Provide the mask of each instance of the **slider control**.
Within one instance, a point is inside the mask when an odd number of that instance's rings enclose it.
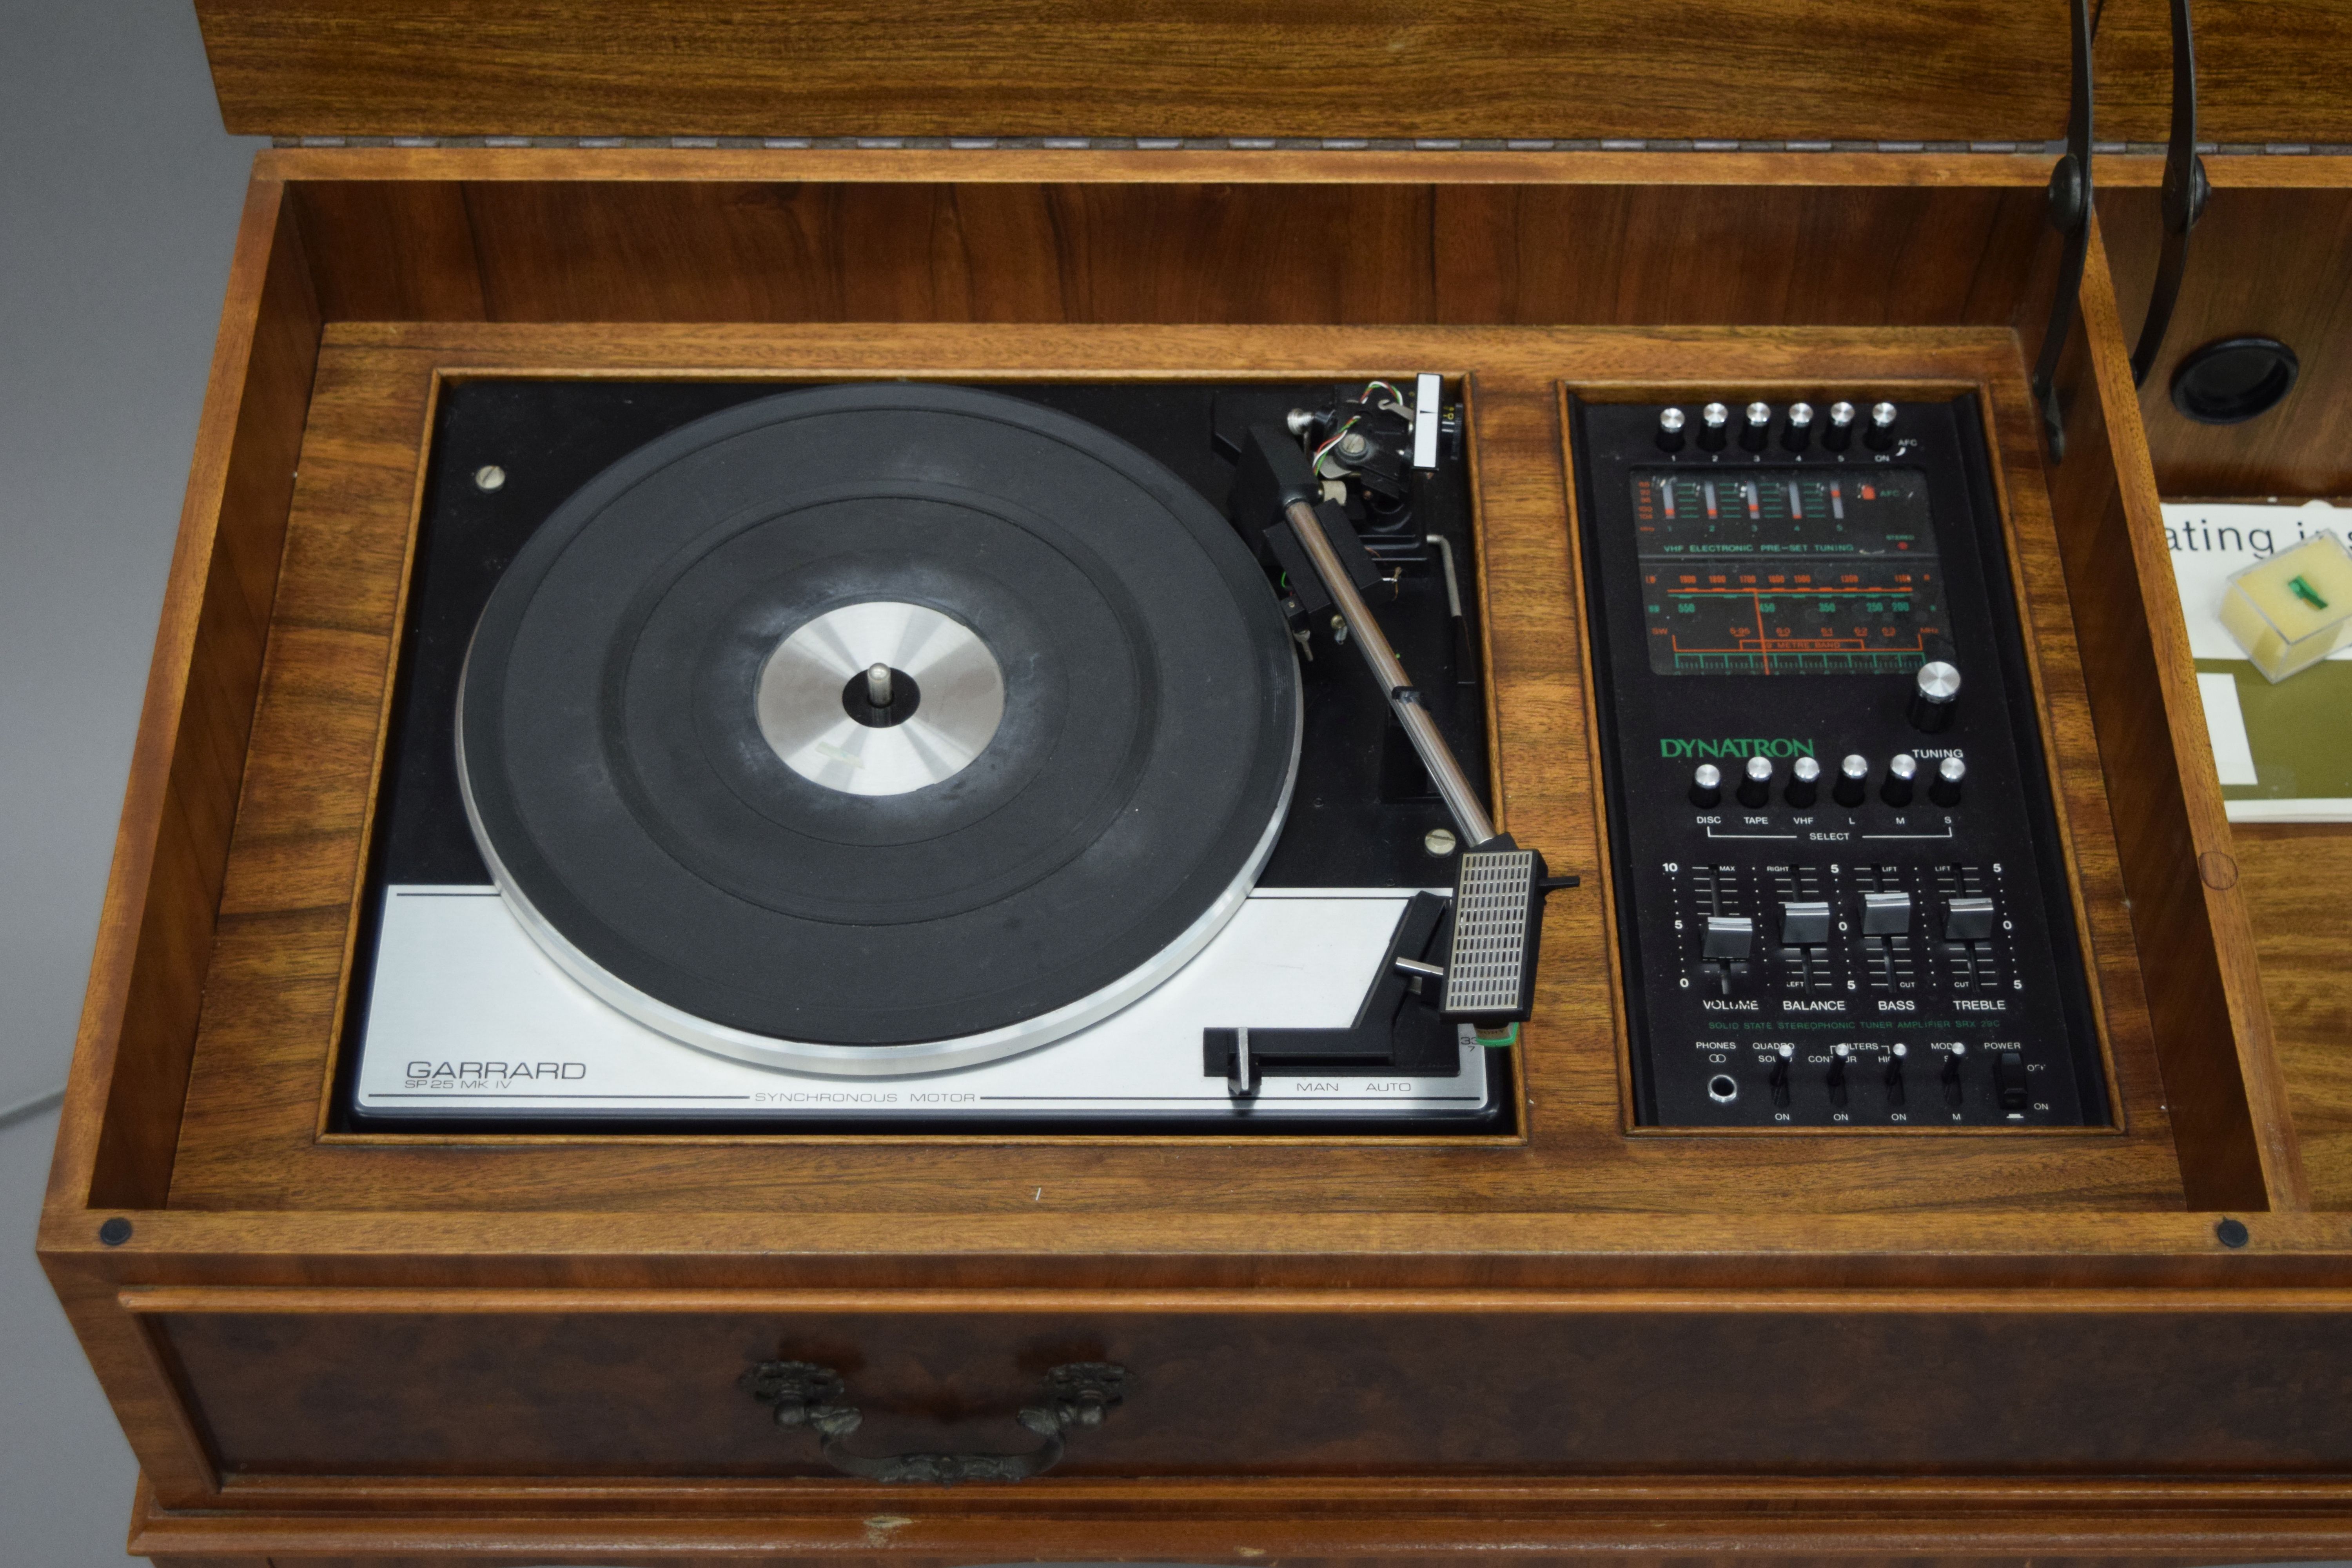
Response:
[[[1703,942],[1702,957],[1710,960],[1743,960],[1750,956],[1754,937],[1754,922],[1752,917],[1712,915],[1707,917]]]
[[[1783,946],[1818,946],[1827,944],[1830,939],[1831,907],[1827,901],[1789,901],[1781,905],[1781,931]]]
[[[1906,891],[1874,891],[1863,895],[1863,934],[1866,936],[1889,936],[1907,933],[1910,928],[1913,910],[1911,894]]]
[[[1971,942],[1991,940],[1996,912],[1992,900],[1986,897],[1962,897],[1950,900],[1947,906],[1944,931],[1946,940],[1959,942]]]

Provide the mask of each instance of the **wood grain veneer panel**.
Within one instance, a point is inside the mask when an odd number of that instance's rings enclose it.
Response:
[[[329,320],[1142,321],[2005,325],[2052,245],[2038,189],[1900,183],[1832,186],[1809,154],[1780,154],[1795,184],[1766,183],[1429,184],[1433,159],[1389,184],[1343,180],[1344,160],[1312,163],[1326,180],[1273,167],[1258,181],[1056,181],[982,175],[969,180],[509,179],[306,180],[294,188]]]
[[[2193,233],[2179,303],[2165,344],[2138,397],[2159,491],[2173,497],[2352,496],[2352,179],[2335,188],[2219,188]],[[2276,337],[2296,351],[2302,366],[2296,385],[2276,408],[2245,424],[2212,426],[2189,420],[2174,407],[2168,392],[2174,369],[2189,353],[2218,339],[2248,335]],[[2160,204],[2153,192],[2105,193],[2098,202],[2126,331],[2135,342],[2145,313],[2160,238]]]
[[[2059,384],[2077,389],[2067,411],[2068,458],[2051,475],[2051,493],[2085,665],[2097,675],[2090,692],[2106,776],[2122,784],[2109,796],[2164,1081],[2191,1206],[2204,1208],[2303,1207],[2306,1194],[2269,1030],[2252,947],[2179,609],[2115,301],[2095,226],[2082,293],[2082,328],[2061,363]]]
[[[2045,140],[2063,130],[2067,42],[2063,7],[1931,0],[1891,10],[1806,7],[1778,0],[1567,6],[1521,0],[1476,6],[1459,0],[1358,9],[1345,16],[1192,0],[1139,8],[1006,0],[959,0],[918,9],[761,0],[719,11],[677,1],[541,0],[488,8],[457,1],[200,0],[198,13],[226,127],[236,133],[871,136],[997,135]]]
[[[276,185],[257,181],[250,189],[174,560],[121,828],[107,918],[84,1017],[83,1056],[110,1057],[106,1105],[83,1195],[91,1206],[141,1208],[163,1204],[241,780],[262,654],[270,622],[287,510],[318,343],[319,320],[301,253]],[[136,921],[131,950],[121,952],[113,922]],[[65,1173],[79,1132],[61,1140],[58,1171]]]
[[[2352,143],[2352,107],[2343,86],[2352,68],[2352,38],[2342,6],[2329,0],[2199,0],[2193,9],[2200,139],[2224,144]],[[2102,138],[2160,143],[2168,136],[2170,85],[2169,9],[2166,0],[2107,0],[2095,10],[2098,132]]]
[[[2352,952],[2352,830],[2340,825],[2238,825],[2231,831],[2260,955],[2261,975],[2315,1208],[2352,1210],[2352,987],[2347,984],[2347,957]]]
[[[1074,1432],[1057,1479],[1731,1474],[1791,1470],[1816,1474],[2339,1475],[2352,1468],[2352,1345],[2340,1314],[1791,1311],[1733,1303],[1719,1310],[1356,1314],[1168,1312],[1137,1315],[860,1312],[809,1317],[769,1313],[168,1314],[156,1319],[228,1473],[278,1476],[830,1477],[810,1433],[784,1430],[738,1384],[757,1361],[784,1358],[834,1367],[866,1418],[852,1445],[858,1453],[1013,1451],[1035,1446],[1012,1421],[1053,1364],[1108,1360],[1129,1369],[1128,1398],[1099,1427]]]
[[[1449,184],[1437,187],[1437,296],[1443,321],[1478,323],[1941,325],[2006,325],[2027,285],[2037,251],[2049,243],[2041,192],[1988,187],[1963,191],[1891,185],[1628,184]]]
[[[2181,1203],[2063,605],[2013,338],[2004,331],[1711,333],[1267,328],[548,328],[448,326],[331,328],[298,487],[257,737],[173,1202],[188,1208],[630,1208],[1024,1215],[1050,1190],[1057,1214],[1142,1215],[1217,1207],[1243,1190],[1268,1217],[1356,1208],[1489,1214],[1516,1210],[1854,1211],[1996,1205],[2167,1209]],[[426,400],[434,373],[842,374],[847,374],[1327,375],[1398,363],[1472,374],[1492,667],[1503,716],[1498,776],[1505,819],[1565,868],[1592,868],[1598,853],[1568,565],[1557,381],[1717,374],[1756,379],[1965,375],[1991,384],[2060,761],[2129,1128],[2124,1135],[1628,1140],[1619,1120],[1617,1048],[1596,896],[1553,900],[1538,1017],[1525,1050],[1528,1145],[1050,1141],[362,1139],[321,1149],[316,1110],[334,1017]]]

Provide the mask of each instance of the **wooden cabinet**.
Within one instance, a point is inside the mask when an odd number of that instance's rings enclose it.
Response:
[[[2352,158],[2221,153],[2168,356],[2240,327],[2312,344],[2296,404],[2264,424],[2192,427],[2132,384],[2126,353],[2153,266],[2156,158],[2102,157],[2100,226],[2060,378],[2069,447],[2047,461],[2026,389],[2059,269],[2042,190],[2065,98],[2063,12],[1917,9],[1855,23],[1747,5],[1599,32],[1564,11],[1370,17],[1357,34],[1217,14],[1129,24],[970,6],[882,25],[846,10],[375,8],[202,5],[230,126],[282,132],[251,183],[43,1227],[43,1258],[144,1467],[133,1548],[178,1563],[982,1562],[1021,1557],[1356,1561],[1465,1552],[2277,1559],[2352,1550],[2352,1166],[2332,918],[2301,913],[2351,842],[2329,830],[2233,835],[2222,814],[2156,509],[2158,494],[2352,490],[2344,475]],[[332,1114],[336,1045],[436,390],[479,376],[1103,378],[1367,374],[1406,362],[1468,387],[1501,815],[1567,869],[1601,868],[1559,401],[1567,388],[1822,380],[1975,392],[1989,411],[2121,1125],[2068,1135],[1695,1137],[1630,1133],[1603,900],[1556,900],[1509,1134],[1475,1141],[396,1134],[347,1130]],[[844,1477],[743,1380],[772,1360],[830,1368],[862,1415],[857,1452],[1022,1451],[1053,1367],[1116,1363],[1126,1394],[1038,1479],[935,1488]],[[1709,24],[1729,57],[1777,61],[1770,90],[1726,100],[1705,51],[1675,51],[1631,95],[1654,33]],[[2101,36],[2128,135],[2162,122],[2137,4]],[[2216,61],[2262,58],[2262,19],[2226,6],[2209,18]],[[2211,118],[2268,128],[2273,104],[2237,86]]]

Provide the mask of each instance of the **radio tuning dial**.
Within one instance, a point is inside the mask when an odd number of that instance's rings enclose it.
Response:
[[[1761,755],[1749,757],[1745,766],[1743,778],[1738,789],[1738,798],[1743,805],[1752,808],[1760,808],[1769,803],[1774,770],[1769,759]]]
[[[1914,727],[1925,732],[1939,732],[1948,728],[1953,716],[1961,682],[1960,672],[1950,662],[1937,658],[1922,664],[1915,674],[1915,687],[1907,703],[1907,718]]]
[[[1752,452],[1760,452],[1766,445],[1772,411],[1769,404],[1757,400],[1747,406],[1740,438],[1742,447]]]
[[[1853,428],[1856,416],[1855,405],[1844,401],[1837,401],[1831,405],[1826,425],[1822,434],[1822,440],[1825,450],[1844,451],[1851,443]]]
[[[1722,777],[1719,769],[1712,763],[1700,763],[1695,771],[1689,794],[1693,805],[1702,807],[1710,807],[1720,804]]]
[[[1939,763],[1935,777],[1930,784],[1930,798],[1936,805],[1948,807],[1957,805],[1961,799],[1966,770],[1964,762],[1958,756],[1948,756]]]
[[[1790,406],[1782,436],[1782,447],[1792,452],[1801,452],[1808,446],[1815,413],[1810,404],[1798,401]]]
[[[1896,406],[1893,403],[1881,401],[1873,405],[1866,438],[1868,446],[1874,450],[1883,451],[1890,449],[1895,444],[1894,427],[1897,416]]]
[[[1661,450],[1671,453],[1680,451],[1685,445],[1685,428],[1686,418],[1682,408],[1668,405],[1660,412],[1655,443]]]
[[[1869,766],[1866,759],[1859,754],[1848,754],[1841,762],[1839,777],[1833,790],[1833,795],[1838,804],[1850,807],[1858,806],[1863,803]]]
[[[1889,760],[1887,775],[1882,786],[1882,798],[1890,805],[1902,806],[1911,803],[1917,772],[1916,759],[1909,753],[1898,753]]]
[[[1809,807],[1815,804],[1818,784],[1822,772],[1819,763],[1812,756],[1800,756],[1793,761],[1790,780],[1785,790],[1785,797],[1789,805],[1794,807]]]
[[[1721,402],[1710,402],[1702,408],[1699,443],[1702,448],[1710,451],[1719,451],[1724,447],[1729,418],[1729,409]]]

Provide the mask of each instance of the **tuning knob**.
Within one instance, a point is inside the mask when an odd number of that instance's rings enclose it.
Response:
[[[1718,402],[1710,402],[1702,408],[1699,444],[1704,450],[1719,451],[1725,447],[1729,411],[1726,405]]]
[[[1794,807],[1809,807],[1815,804],[1818,784],[1822,772],[1819,763],[1812,756],[1799,756],[1792,764],[1790,780],[1785,790],[1786,803]]]
[[[1890,402],[1882,401],[1873,405],[1866,437],[1867,444],[1874,450],[1883,451],[1890,449],[1895,444],[1894,427],[1897,416],[1896,406]]]
[[[1958,805],[1961,798],[1966,769],[1963,760],[1957,756],[1948,756],[1939,763],[1936,774],[1930,784],[1930,798],[1936,805],[1947,807]]]
[[[1700,763],[1695,771],[1689,794],[1692,804],[1701,807],[1709,807],[1718,805],[1721,799],[1721,773],[1714,763]]]
[[[1769,803],[1774,770],[1769,759],[1761,755],[1749,757],[1745,766],[1743,778],[1737,792],[1740,802],[1750,808],[1761,808]]]
[[[1859,754],[1848,754],[1841,762],[1839,777],[1833,788],[1833,795],[1838,804],[1850,807],[1858,806],[1863,803],[1869,768],[1866,759]]]
[[[1912,801],[1918,763],[1910,753],[1898,753],[1890,760],[1887,775],[1882,786],[1881,795],[1886,804],[1896,806],[1906,805]]]
[[[1759,452],[1765,448],[1772,411],[1769,404],[1758,400],[1747,405],[1739,441],[1743,448],[1751,452]]]
[[[1962,677],[1954,664],[1937,658],[1922,664],[1916,672],[1914,689],[1906,710],[1911,725],[1926,733],[1940,732],[1948,727],[1955,710]]]
[[[1801,401],[1790,405],[1782,434],[1782,446],[1790,452],[1801,452],[1809,445],[1814,415],[1811,405]]]
[[[1656,438],[1657,447],[1662,450],[1670,453],[1681,451],[1685,445],[1685,415],[1679,407],[1668,406],[1660,411]]]
[[[1826,450],[1843,451],[1850,446],[1856,411],[1851,403],[1838,400],[1830,406],[1827,425],[1822,434],[1822,446]]]

